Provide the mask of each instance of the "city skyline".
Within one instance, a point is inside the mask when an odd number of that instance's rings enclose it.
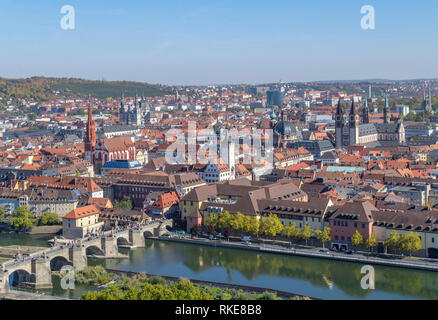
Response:
[[[192,0],[181,3],[169,0],[165,3],[132,1],[122,4],[115,1],[95,1],[91,3],[79,0],[65,3],[23,1],[19,3],[4,1],[0,8],[0,27],[9,33],[2,38],[5,50],[0,53],[0,77],[19,78],[43,75],[49,77],[70,77],[100,80],[125,80],[172,85],[259,84],[264,83],[325,81],[386,78],[396,80],[427,78],[436,78],[438,71],[434,63],[434,54],[438,48],[432,40],[436,23],[432,16],[438,5],[430,0],[417,3],[404,3],[373,1],[353,3],[341,0],[331,4],[316,0],[305,3],[278,1],[268,3],[259,1],[234,3],[225,0],[208,3]],[[376,30],[362,30],[360,23],[363,16],[360,11],[364,5],[374,6],[376,14]],[[63,30],[60,26],[62,6],[68,4],[75,8],[75,30]]]

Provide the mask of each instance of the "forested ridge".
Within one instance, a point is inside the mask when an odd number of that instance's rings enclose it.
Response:
[[[144,83],[127,81],[100,81],[69,78],[57,78],[33,77],[25,79],[12,79],[0,78],[0,96],[3,101],[24,99],[34,101],[40,101],[49,100],[58,97],[73,97],[77,98],[86,97],[90,94],[94,97],[102,99],[109,98],[117,98],[121,96],[122,90],[126,96],[143,95],[147,97],[156,96],[160,96],[172,93],[172,88],[160,85],[156,85]]]

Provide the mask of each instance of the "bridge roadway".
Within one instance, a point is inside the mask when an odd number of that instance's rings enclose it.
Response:
[[[145,247],[145,238],[160,236],[166,232],[168,227],[172,228],[173,220],[167,220],[163,222],[155,222],[117,231],[113,230],[105,232],[101,237],[95,237],[74,241],[74,245],[60,245],[41,251],[31,254],[18,260],[12,260],[4,263],[0,271],[0,294],[6,292],[10,291],[11,283],[15,286],[21,283],[24,283],[37,289],[52,288],[51,272],[59,270],[63,265],[71,265],[78,271],[83,270],[87,265],[87,255],[93,255],[111,258],[115,258],[119,257],[118,250],[118,246]]]

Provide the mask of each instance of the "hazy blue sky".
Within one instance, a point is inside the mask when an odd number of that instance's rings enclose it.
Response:
[[[280,81],[302,81],[379,78],[404,79],[425,77],[434,78],[438,76],[438,43],[437,39],[438,21],[438,1],[433,0],[235,0],[10,0],[0,0],[0,77],[24,77],[37,75],[77,77],[93,79],[146,81],[151,83],[178,84],[257,83]],[[360,10],[363,5],[374,5],[376,12],[376,30],[361,30],[361,15]],[[65,31],[60,26],[62,5],[72,5],[76,12],[76,30]]]

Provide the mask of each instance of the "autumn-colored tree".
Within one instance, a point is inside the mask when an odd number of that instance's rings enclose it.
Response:
[[[410,233],[401,236],[399,240],[399,244],[400,248],[403,252],[409,253],[411,257],[413,253],[418,251],[422,249],[421,240],[417,233],[410,232]]]
[[[331,239],[331,229],[328,227],[326,227],[322,230],[317,230],[316,233],[317,239],[321,241],[323,244],[323,248],[325,248],[325,243],[330,241]]]
[[[295,223],[291,223],[290,225],[284,227],[282,234],[285,237],[291,239],[297,239],[299,236],[299,231],[296,227],[296,225]]]
[[[269,214],[268,217],[262,219],[261,223],[260,224],[260,229],[261,233],[267,236],[275,237],[277,234],[281,234],[281,231],[282,233],[284,227],[280,220],[279,220],[277,215],[271,214]]]
[[[351,241],[353,245],[356,249],[356,250],[363,245],[364,241],[363,237],[359,232],[357,229],[351,238]]]
[[[305,224],[300,232],[300,238],[304,240],[305,240],[306,245],[307,247],[308,241],[314,234],[314,231],[309,225]]]
[[[217,224],[217,227],[224,230],[225,229],[231,226],[231,222],[232,218],[231,214],[227,211],[226,211],[219,215],[219,216]]]
[[[393,230],[390,235],[388,239],[385,240],[384,245],[387,249],[393,250],[397,252],[400,248],[400,236],[397,232],[396,230]]]
[[[369,237],[366,241],[366,246],[370,251],[371,253],[373,250],[373,248],[377,247],[378,243],[376,238],[374,234],[371,234],[370,239]]]

